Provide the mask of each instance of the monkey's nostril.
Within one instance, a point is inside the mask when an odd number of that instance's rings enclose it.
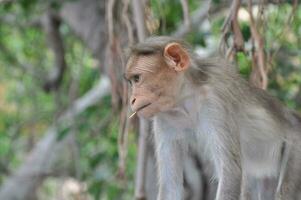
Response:
[[[135,103],[136,99],[135,97],[131,102],[132,105]]]

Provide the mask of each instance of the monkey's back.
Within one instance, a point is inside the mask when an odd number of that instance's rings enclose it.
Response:
[[[275,123],[285,127],[286,130],[292,128],[292,126],[298,126],[301,130],[301,117],[295,112],[288,109],[283,103],[266,91],[253,85],[242,77],[237,71],[236,67],[225,60],[220,58],[212,58],[208,59],[198,59],[197,66],[192,69],[192,71],[202,71],[205,74],[200,78],[202,83],[212,86],[213,90],[220,100],[219,104],[223,104],[225,110],[230,110],[242,114],[247,110],[251,113],[255,110],[262,109],[266,112],[263,117],[270,118]],[[196,72],[191,73],[196,74]],[[231,112],[227,114],[231,114]]]

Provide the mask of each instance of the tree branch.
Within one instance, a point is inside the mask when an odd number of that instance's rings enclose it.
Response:
[[[108,77],[102,77],[97,85],[96,85],[82,97],[76,100],[72,106],[57,120],[57,122],[50,126],[46,132],[44,137],[39,141],[26,160],[12,176],[6,180],[0,190],[0,199],[11,200],[25,200],[30,199],[31,195],[35,192],[36,188],[42,183],[46,176],[53,174],[57,169],[56,162],[69,137],[65,137],[58,141],[59,131],[60,133],[59,126],[70,127],[72,120],[71,119],[84,111],[89,107],[94,105],[102,98],[110,92],[110,85]]]
[[[227,51],[226,57],[229,58],[233,58],[233,56],[236,52],[240,51],[244,51],[244,41],[242,33],[239,26],[238,19],[238,12],[240,8],[241,4],[241,0],[233,0],[229,13],[228,17],[225,20],[222,29],[222,33],[220,45],[220,49],[223,54]],[[227,42],[229,35],[232,31],[233,35],[233,46],[230,47],[229,52],[227,49]]]
[[[183,16],[184,26],[186,26],[190,28],[190,24],[191,24],[189,12],[188,0],[181,0],[181,3],[183,12]]]
[[[59,31],[60,21],[58,17],[50,10],[43,16],[42,21],[43,27],[46,33],[47,37],[48,43],[54,54],[55,60],[55,66],[49,76],[47,81],[46,82],[43,86],[44,90],[47,92],[58,89],[62,81],[65,69],[67,68],[67,65],[65,59],[65,52],[62,38]]]
[[[145,21],[144,10],[144,6],[142,5],[143,1],[139,0],[133,0],[132,2],[132,6],[133,14],[135,22],[137,28],[138,38],[139,41],[143,41],[146,37],[147,36],[146,31],[147,33],[146,29],[144,19]]]
[[[182,37],[189,33],[189,31],[194,29],[196,27],[203,23],[208,16],[209,11],[211,2],[211,0],[208,0],[204,2],[200,8],[195,11],[190,18],[191,20],[190,26],[188,26],[185,22],[183,25],[179,26],[177,30],[173,33],[171,34],[175,37]]]
[[[217,4],[211,3],[211,0],[207,0],[202,3],[202,5],[195,11],[194,11],[190,17],[191,21],[191,25],[190,27],[185,25],[185,23],[182,23],[171,35],[179,38],[183,37],[191,31],[195,30],[195,28],[199,27],[208,17],[209,15],[220,12],[223,8],[228,8],[229,6],[233,1],[231,0],[225,0],[218,3]],[[288,0],[290,1],[284,0],[266,0],[267,5],[268,4],[272,4],[291,3],[295,1],[296,0]],[[253,0],[253,5],[259,4],[263,0]],[[248,0],[242,0],[241,4],[245,6],[246,5],[247,5]]]

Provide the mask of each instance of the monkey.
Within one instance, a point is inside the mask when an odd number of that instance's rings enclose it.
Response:
[[[158,170],[158,185],[159,189],[157,200],[183,200],[183,162],[190,149],[196,149],[202,146],[204,155],[209,158],[214,167],[214,176],[218,181],[215,200],[244,200],[264,198],[257,196],[265,194],[254,194],[254,188],[260,186],[261,181],[265,179],[276,179],[276,182],[271,199],[284,200],[296,200],[301,181],[301,117],[295,112],[287,108],[278,100],[267,92],[256,87],[240,76],[235,66],[220,58],[199,58],[188,44],[182,40],[166,36],[153,36],[131,47],[128,54],[124,77],[130,83],[131,93],[129,103],[133,112],[137,113],[139,117],[150,119],[153,123],[154,137]]]

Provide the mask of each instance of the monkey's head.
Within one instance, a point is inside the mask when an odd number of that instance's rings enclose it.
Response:
[[[175,107],[184,78],[184,72],[190,67],[190,58],[187,50],[182,43],[175,41],[170,41],[163,37],[158,37],[154,38],[151,38],[142,43],[138,44],[131,49],[131,52],[126,66],[125,77],[129,82],[131,86],[131,93],[130,102],[129,102],[133,112],[136,112],[140,116],[148,118],[153,116],[160,112],[167,111]]]

